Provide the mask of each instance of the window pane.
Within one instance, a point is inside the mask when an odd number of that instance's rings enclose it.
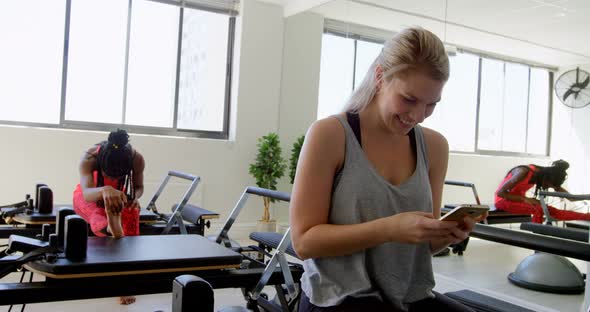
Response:
[[[346,101],[352,92],[352,88],[354,64],[354,40],[328,34],[324,34],[322,38],[322,44],[320,74],[320,84],[318,100],[318,119],[324,118],[333,114],[341,112]]]
[[[501,130],[503,110],[504,76],[504,62],[487,59],[482,59],[481,84],[478,143],[478,149],[487,150],[501,150],[501,145],[502,135]]]
[[[357,41],[356,59],[355,74],[355,88],[360,85],[360,84],[365,77],[370,66],[381,52],[383,45],[375,43],[358,40]]]
[[[121,123],[123,94],[128,7],[128,1],[114,0],[72,0],[71,5],[70,39],[69,45],[66,106],[65,119],[70,120],[109,123]]]
[[[181,57],[181,68],[179,86],[178,119],[177,127],[183,129],[214,131],[223,131],[224,112],[226,97],[227,59],[229,20],[229,16],[189,9],[184,9]]]
[[[503,120],[502,137],[502,151],[520,152],[524,153],[526,145],[526,127],[528,96],[528,89],[529,67],[520,64],[506,63],[505,72],[505,87]]]
[[[62,74],[65,14],[65,1],[31,0],[27,1],[0,1],[0,40],[4,43],[0,51],[0,120],[59,124],[60,115],[61,87]]]
[[[531,68],[529,99],[528,130],[527,143],[527,152],[530,153],[543,155],[547,153],[546,149],[547,139],[549,100],[549,72],[546,70],[535,68]]]
[[[442,133],[448,140],[450,149],[454,151],[474,152],[475,148],[475,136],[477,101],[478,80],[479,62],[479,57],[473,55],[461,53],[449,58],[451,75],[443,90],[441,101],[438,103],[432,116],[425,120],[424,125],[432,128]]]
[[[132,6],[127,88],[125,124],[160,127],[172,127],[174,110],[178,32],[180,8],[155,2],[142,0],[133,2]]]

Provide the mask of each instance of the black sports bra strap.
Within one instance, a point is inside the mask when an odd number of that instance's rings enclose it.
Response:
[[[362,143],[360,127],[360,120],[359,115],[358,113],[346,112],[347,120],[359,144],[362,148]]]
[[[360,119],[358,113],[346,112],[347,120],[360,146],[362,147],[362,143],[360,125]],[[412,150],[415,157],[417,154],[417,145],[415,131],[413,127],[408,134]]]
[[[411,148],[415,157],[417,157],[417,144],[416,139],[415,128],[412,128],[408,134],[410,141]]]

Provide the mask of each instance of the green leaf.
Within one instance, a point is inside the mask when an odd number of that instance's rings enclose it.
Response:
[[[282,151],[280,145],[279,135],[275,133],[270,133],[258,139],[257,145],[258,151],[254,163],[250,164],[249,169],[249,173],[255,178],[257,186],[273,190],[276,190],[276,186],[279,179],[283,176],[286,169],[285,161],[282,156]]]
[[[293,185],[296,172],[297,165],[299,157],[304,140],[305,136],[303,135],[299,137],[298,137],[294,143],[291,151],[291,155],[289,167],[289,171],[290,183]]]

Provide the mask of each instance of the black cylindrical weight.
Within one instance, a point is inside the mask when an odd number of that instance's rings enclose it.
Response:
[[[67,259],[71,261],[79,261],[86,258],[88,233],[88,225],[84,219],[77,215],[70,215],[65,217],[65,237],[64,252]]]
[[[51,214],[53,209],[53,194],[50,188],[46,186],[42,186],[38,188],[38,193],[37,212],[43,214]]]
[[[39,188],[43,186],[47,186],[46,184],[38,183],[40,184],[36,184],[35,193],[35,202],[34,200],[35,209],[33,210],[37,211],[38,209],[39,192]]]
[[[175,278],[173,282],[173,299],[172,312],[206,311],[214,311],[214,296],[212,287],[208,282],[199,277],[191,275],[182,275]]]
[[[49,239],[49,235],[52,234],[51,231],[51,225],[49,224],[44,224],[42,225],[41,240],[46,241],[50,240]]]
[[[57,234],[53,233],[54,234],[50,234],[49,237],[48,242],[49,240],[49,245],[50,247],[57,248],[58,246],[58,238]]]
[[[74,210],[72,208],[68,207],[63,207],[58,210],[56,217],[56,230],[58,242],[58,248],[64,247],[65,231],[65,220],[66,216],[67,216],[75,214]]]

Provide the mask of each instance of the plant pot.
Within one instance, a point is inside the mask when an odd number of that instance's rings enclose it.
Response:
[[[256,230],[258,232],[276,232],[276,220],[271,220],[267,222],[260,220],[257,221]]]

